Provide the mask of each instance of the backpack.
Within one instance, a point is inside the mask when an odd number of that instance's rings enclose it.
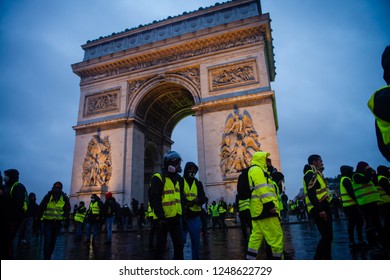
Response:
[[[251,197],[251,193],[253,189],[253,185],[252,188],[249,183],[249,175],[248,177],[249,170],[252,166],[245,168],[240,172],[242,173],[238,176],[237,185],[237,191],[238,199],[241,200],[245,200],[250,198]]]

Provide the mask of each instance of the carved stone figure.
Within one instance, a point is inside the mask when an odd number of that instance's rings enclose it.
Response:
[[[252,119],[248,111],[244,110],[243,114],[239,114],[239,110],[236,106],[234,112],[229,114],[226,120],[221,142],[220,147],[220,166],[222,174],[235,173],[239,172],[250,165],[251,159],[254,152],[260,150],[261,145],[258,140],[258,134],[253,125]]]
[[[102,140],[99,135],[94,135],[90,141],[87,150],[83,165],[82,164],[83,170],[82,176],[83,180],[83,187],[96,186],[107,186],[112,174],[111,147],[108,136],[105,136]]]

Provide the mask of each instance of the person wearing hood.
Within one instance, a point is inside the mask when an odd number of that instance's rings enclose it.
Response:
[[[191,241],[192,253],[192,259],[195,260],[199,259],[200,240],[201,224],[201,219],[200,219],[202,208],[201,210],[202,205],[208,201],[208,200],[205,194],[202,182],[198,180],[195,176],[198,171],[198,167],[195,163],[191,162],[187,162],[184,169],[184,181],[183,179],[184,184],[183,188],[184,200],[182,204],[184,216],[183,223],[183,238],[184,244],[186,241],[186,237],[189,232]]]
[[[381,62],[383,70],[383,77],[386,83],[386,86],[382,87],[375,92],[371,97],[368,102],[368,106],[371,111],[374,115],[375,119],[375,127],[378,147],[383,156],[390,162],[390,99],[390,45],[385,48],[382,57]]]
[[[366,236],[368,243],[369,247],[380,247],[378,238],[380,234],[381,230],[381,223],[380,223],[378,202],[380,201],[380,196],[378,191],[374,183],[376,180],[376,176],[375,171],[371,168],[367,162],[361,161],[357,164],[355,172],[352,177],[353,189],[359,206],[363,215],[365,222],[365,228]]]
[[[332,211],[330,203],[331,199],[327,183],[323,175],[324,165],[321,156],[314,154],[308,157],[308,164],[305,164],[303,182],[304,186],[305,200],[308,212],[313,219],[322,238],[318,242],[315,254],[314,259],[319,260],[332,260],[331,249],[333,238]]]
[[[349,245],[351,249],[355,249],[359,247],[366,247],[366,244],[363,239],[363,227],[364,221],[359,208],[355,194],[353,190],[352,181],[353,171],[353,167],[345,165],[340,167],[341,176],[340,183],[340,191],[342,206],[348,220],[348,231]],[[355,228],[358,240],[358,243],[356,243],[354,238],[355,234]]]
[[[262,151],[256,151],[253,155],[251,163],[251,167],[248,172],[248,177],[250,186],[253,186],[250,202],[250,210],[252,221],[252,230],[249,239],[246,258],[254,261],[257,257],[262,244],[263,238],[271,248],[272,254],[272,259],[283,259],[283,233],[277,211],[277,207],[279,203],[271,177],[267,171],[267,166],[266,162],[267,158],[270,154]]]
[[[86,215],[86,240],[85,242],[87,245],[91,243],[91,233],[92,235],[92,244],[94,245],[97,239],[98,234],[101,223],[101,219],[103,215],[102,211],[103,205],[102,201],[100,199],[97,195],[98,194],[92,194],[91,196],[91,200]]]
[[[182,219],[182,193],[180,185],[183,180],[179,174],[182,170],[181,165],[181,157],[176,151],[170,151],[163,155],[163,164],[162,173],[156,173],[152,175],[149,191],[148,191],[150,206],[157,219],[156,225],[155,256],[156,259],[163,259],[166,248],[168,232],[170,234],[174,249],[174,254],[173,259],[184,259],[183,247],[183,237],[181,221]]]
[[[39,205],[38,218],[42,220],[43,226],[44,245],[43,246],[44,260],[50,260],[56,244],[57,237],[62,225],[62,223],[69,219],[71,210],[71,206],[68,198],[66,194],[62,191],[63,187],[62,182],[57,181],[53,185],[52,189],[46,194]]]
[[[5,248],[1,248],[2,259],[14,259],[14,253],[13,244],[19,228],[27,210],[27,203],[26,199],[27,193],[25,186],[19,182],[19,174],[18,170],[14,169],[4,170],[4,184],[3,189],[2,199],[4,210],[6,214],[1,213],[4,217],[4,225],[2,225],[4,233],[4,238],[1,242]]]

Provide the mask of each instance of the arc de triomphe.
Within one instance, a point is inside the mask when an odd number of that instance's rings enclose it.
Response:
[[[211,201],[223,196],[227,202],[234,202],[236,182],[239,170],[249,165],[252,153],[260,149],[270,152],[273,165],[280,167],[277,139],[277,120],[274,93],[269,86],[275,75],[273,50],[269,15],[261,13],[260,0],[234,0],[162,20],[91,41],[82,46],[84,53],[83,61],[72,65],[73,72],[80,77],[80,99],[77,125],[73,126],[76,136],[70,197],[73,204],[82,200],[88,203],[93,192],[102,197],[110,190],[120,204],[129,204],[131,197],[146,203],[148,186],[152,173],[161,171],[161,160],[164,153],[170,149],[173,142],[171,137],[174,126],[186,116],[195,115],[197,136],[199,178],[204,184],[206,193]]]

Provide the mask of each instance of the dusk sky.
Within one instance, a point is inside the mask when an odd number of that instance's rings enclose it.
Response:
[[[377,148],[373,116],[367,106],[367,101],[374,91],[385,85],[380,60],[385,46],[390,44],[390,0],[331,0],[327,1],[297,0],[262,1],[262,12],[270,14],[275,58],[276,77],[270,88],[275,91],[279,126],[278,137],[281,160],[281,170],[285,175],[287,194],[293,199],[302,186],[302,171],[309,155],[314,153],[322,156],[325,166],[324,176],[337,177],[341,164],[355,166],[360,161],[365,161],[375,168],[379,165],[389,165]],[[1,0],[0,5],[0,105],[0,125],[2,133],[0,139],[0,172],[13,167],[20,171],[20,180],[29,191],[37,194],[39,202],[55,181],[63,181],[65,192],[69,193],[75,140],[75,133],[71,126],[76,125],[80,94],[79,77],[72,72],[71,65],[82,61],[84,53],[80,46],[91,40],[172,16],[214,5],[216,0],[158,0],[140,1],[116,0],[112,1],[58,0]],[[197,161],[195,126],[195,118],[189,117],[179,123],[173,134],[174,147],[182,156],[184,161]],[[261,129],[254,124],[257,131],[261,134]]]

